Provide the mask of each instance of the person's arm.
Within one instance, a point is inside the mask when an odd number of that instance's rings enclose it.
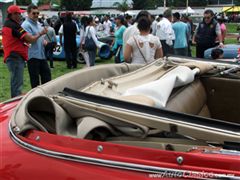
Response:
[[[173,41],[175,38],[174,39],[175,35],[175,34],[171,24],[167,26],[166,25],[165,31],[167,35],[166,38],[166,45],[167,43],[170,47],[171,46],[173,45]]]
[[[199,23],[198,26],[196,28],[192,38],[192,44],[196,44],[196,37],[199,26]]]
[[[63,37],[63,25],[61,25],[61,26],[58,33],[59,35],[59,39],[61,47],[63,45],[62,41]]]
[[[163,57],[163,54],[162,47],[161,43],[159,39],[157,39],[157,50],[156,48],[154,59],[158,59]]]
[[[76,28],[76,34],[80,35],[80,30],[78,26],[77,22],[75,22]]]
[[[163,57],[163,53],[162,48],[157,48],[159,49],[156,49],[155,55],[155,59],[158,59]]]
[[[47,33],[46,29],[44,28],[41,32],[36,35],[34,35],[34,36],[28,33],[23,37],[24,41],[28,43],[33,43],[37,41],[41,36]]]
[[[43,35],[47,33],[47,29],[46,28],[42,28],[44,29],[39,33],[35,35],[32,35],[31,28],[25,24],[24,23],[22,27],[19,27],[19,29],[15,31],[13,31],[13,35],[17,37],[20,36],[19,38],[24,40],[27,43],[33,43],[37,41],[39,37],[40,38]]]
[[[96,36],[95,29],[93,27],[89,27],[90,29],[89,30],[92,38],[98,48],[100,48],[98,40]]]
[[[226,27],[222,32],[222,38],[223,42],[226,36],[227,32]]]
[[[61,34],[59,34],[60,45],[62,46],[63,45],[62,41],[63,35]]]
[[[80,31],[80,40],[81,38],[80,43],[80,49],[84,48],[83,47],[83,45],[85,41],[85,33],[84,28],[81,28]]]
[[[124,58],[125,62],[130,63],[131,63],[131,62],[132,50],[133,52],[132,46],[131,46],[128,44],[126,44],[124,51]]]
[[[216,33],[219,40],[219,47],[222,48],[224,47],[222,39],[221,29],[219,23],[217,23],[216,28]]]

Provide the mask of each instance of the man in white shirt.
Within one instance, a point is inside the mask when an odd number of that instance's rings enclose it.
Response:
[[[110,35],[110,33],[112,25],[111,21],[109,20],[110,18],[109,14],[108,16],[107,14],[104,18],[103,26],[105,35],[108,35],[106,36]]]
[[[131,37],[135,35],[139,35],[140,33],[137,27],[137,23],[138,25],[137,21],[142,17],[144,17],[144,16],[149,18],[150,20],[151,18],[151,16],[149,12],[144,10],[143,10],[139,12],[136,18],[136,20],[134,24],[126,29],[123,35],[123,51],[125,50],[125,46],[127,42],[130,38]]]
[[[98,17],[96,17],[95,20],[95,25],[96,23],[95,28],[97,32],[99,31],[103,31],[103,26],[101,22],[100,22]]]
[[[164,16],[157,25],[156,37],[157,35],[160,39],[162,45],[163,51],[163,55],[166,56],[169,54],[173,53],[172,44],[173,46],[173,41],[175,38],[174,31],[173,31],[171,22],[172,20],[172,14],[171,10],[166,10],[163,15]]]
[[[156,35],[157,25],[158,21],[157,23],[157,18],[153,15],[151,15],[152,22],[151,29],[152,30],[151,35],[152,33],[155,37]]]

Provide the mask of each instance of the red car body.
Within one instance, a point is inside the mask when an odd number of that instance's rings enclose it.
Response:
[[[51,179],[66,180],[89,179],[141,179],[164,178],[210,179],[216,179],[223,178],[236,179],[240,178],[240,155],[236,153],[232,155],[223,153],[215,153],[215,151],[210,149],[208,152],[198,149],[186,153],[182,152],[165,151],[161,150],[128,146],[96,141],[79,139],[50,134],[34,130],[28,131],[24,137],[14,134],[9,127],[9,120],[14,109],[19,100],[0,105],[0,173],[0,180],[6,180]]]

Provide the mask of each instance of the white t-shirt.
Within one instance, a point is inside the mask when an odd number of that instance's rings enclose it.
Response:
[[[135,64],[144,64],[146,63],[144,59],[144,56],[148,63],[154,61],[155,59],[155,54],[156,50],[162,47],[161,43],[158,37],[155,36],[151,34],[150,34],[146,36],[136,35],[131,37],[127,42],[132,48],[133,49],[132,56],[132,63]],[[136,43],[137,41],[138,45]],[[141,52],[139,51],[141,50]],[[142,54],[140,53],[142,52]],[[140,47],[140,50],[139,49]]]
[[[110,35],[110,31],[112,26],[112,24],[110,20],[106,21],[104,21],[103,25],[104,29],[104,33],[107,35]]]
[[[161,40],[174,40],[175,38],[174,31],[173,31],[171,22],[167,19],[166,18],[162,18],[162,20],[158,23],[157,24],[156,37],[157,35],[160,39]]]

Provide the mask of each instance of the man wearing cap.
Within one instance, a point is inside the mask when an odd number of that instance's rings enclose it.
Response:
[[[104,30],[103,26],[98,17],[96,17],[95,20],[95,24],[96,24],[95,28],[97,32],[102,31]]]
[[[21,13],[23,12],[19,7],[15,5],[11,5],[7,10],[8,16],[5,22],[2,30],[2,34],[3,40],[2,40],[4,52],[4,61],[7,65],[8,69],[10,73],[11,79],[10,86],[11,84],[11,97],[15,97],[22,94],[21,93],[23,82],[23,76],[25,61],[27,61],[28,57],[28,47],[27,43],[32,43],[38,40],[41,36],[41,35],[45,34],[45,30],[33,36],[25,31],[21,26],[20,24],[21,20]]]
[[[44,39],[44,37],[40,37],[36,42],[32,43],[31,42],[31,46],[28,51],[28,60],[27,64],[30,77],[31,87],[34,88],[41,84],[43,84],[51,80],[51,74],[50,70],[45,54],[45,46],[47,43]],[[38,7],[32,4],[28,6],[27,10],[28,16],[22,25],[23,29],[32,35],[43,34],[42,32],[47,33],[47,29],[42,27],[40,23],[38,22],[38,18],[39,14]]]

